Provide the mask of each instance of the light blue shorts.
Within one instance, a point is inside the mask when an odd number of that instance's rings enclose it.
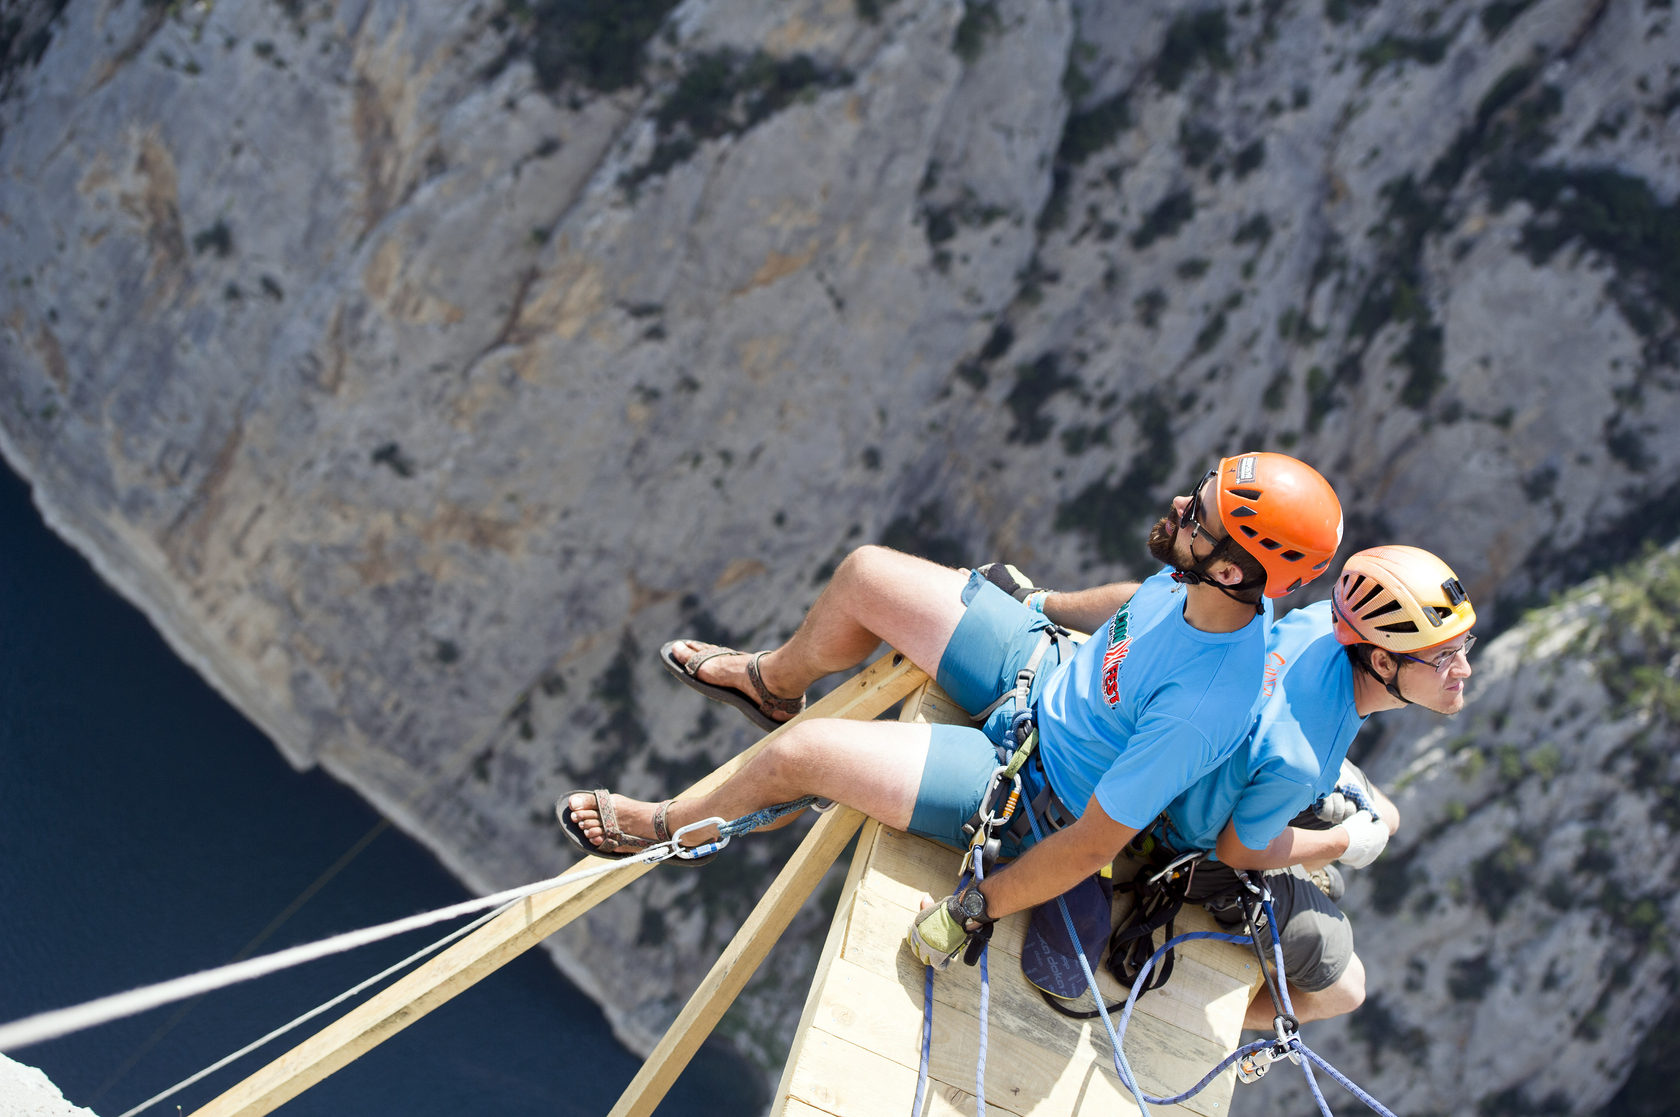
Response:
[[[966,610],[946,649],[935,675],[939,686],[969,713],[977,714],[1014,686],[1017,673],[1028,662],[1050,622],[977,574],[971,574],[962,594]],[[975,815],[1000,762],[999,742],[1008,741],[1012,710],[1007,705],[989,718],[984,729],[952,725],[935,725],[909,829],[913,833],[959,849],[966,843],[961,827]],[[1059,649],[1053,644],[1040,661],[1028,702],[1036,698],[1040,682],[1060,664]],[[1033,843],[1030,835],[1019,843],[1006,838],[1003,857],[1013,857]],[[1024,776],[1026,795],[1037,794],[1036,777]]]

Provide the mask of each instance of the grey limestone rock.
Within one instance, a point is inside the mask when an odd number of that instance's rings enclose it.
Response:
[[[1666,5],[1562,0],[1450,9],[1412,2],[1109,5],[1076,0],[641,3],[648,32],[612,56],[573,58],[526,4],[40,2],[22,5],[0,66],[0,446],[49,518],[296,765],[324,765],[486,890],[538,877],[568,858],[548,818],[555,794],[600,782],[648,796],[673,790],[749,739],[660,672],[652,651],[688,632],[759,647],[791,631],[833,564],[855,543],[877,539],[960,564],[1004,556],[1056,585],[1138,572],[1145,523],[1217,452],[1285,448],[1317,464],[1344,495],[1351,547],[1399,539],[1438,550],[1462,572],[1491,627],[1674,534],[1680,458],[1677,364],[1675,24]],[[661,876],[556,938],[556,959],[588,989],[618,991],[613,1023],[632,1044],[648,1045],[730,935],[785,845],[752,843],[728,872]],[[758,992],[729,1026],[742,1047],[775,1064],[799,1002]],[[766,989],[801,985],[826,916],[814,905],[768,965]],[[1519,1079],[1467,1064],[1476,1089],[1496,1093]],[[1649,1014],[1605,1013],[1635,1032]]]

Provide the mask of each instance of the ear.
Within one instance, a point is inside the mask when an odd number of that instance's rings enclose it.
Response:
[[[1244,575],[1240,568],[1234,563],[1227,560],[1222,560],[1209,571],[1209,576],[1221,585],[1237,587],[1243,581]]]
[[[1392,654],[1381,648],[1372,648],[1369,659],[1372,668],[1384,682],[1393,682],[1399,671],[1399,662]]]

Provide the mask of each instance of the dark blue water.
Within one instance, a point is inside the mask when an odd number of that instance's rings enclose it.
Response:
[[[267,740],[174,656],[143,617],[101,582],[84,560],[44,527],[22,482],[0,465],[0,1023],[230,962],[360,842],[367,845],[253,952],[259,954],[458,902],[469,895],[423,848],[388,827],[358,797],[319,772],[295,773]],[[281,1108],[283,1115],[441,1117],[602,1114],[611,1107],[640,1064],[612,1039],[599,1010],[532,950]],[[449,923],[9,1054],[48,1073],[70,1101],[113,1117],[447,933]],[[764,1108],[757,1074],[709,1048],[697,1058],[658,1111],[664,1117],[753,1113]],[[325,1025],[342,1007],[147,1111],[167,1115],[193,1110]]]

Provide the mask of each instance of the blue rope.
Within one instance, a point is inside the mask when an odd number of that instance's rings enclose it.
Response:
[[[1119,1029],[1122,1035],[1128,1025],[1136,1001],[1144,987],[1146,977],[1158,959],[1181,943],[1201,939],[1246,944],[1253,942],[1250,936],[1215,932],[1187,932],[1163,943],[1142,966],[1133,982],[1121,1015]],[[1231,1054],[1188,1091],[1169,1098],[1147,1097],[1149,1104],[1170,1105],[1177,1104],[1200,1092],[1229,1065],[1253,1051],[1271,1046],[1271,1041],[1262,1040],[1246,1045]],[[1102,999],[1092,987],[1100,1005]]]
[[[924,1014],[920,1063],[916,1092],[911,1117],[920,1117],[924,1105],[931,1055],[934,968],[929,965],[924,967],[925,971],[924,992]]]
[[[800,799],[767,807],[722,824],[718,827],[720,841],[756,830],[789,814],[806,809],[818,800],[816,796],[806,796]]]
[[[977,1058],[976,1111],[977,1117],[985,1117],[985,1076],[987,1057],[989,1001],[989,940],[982,944],[979,960],[980,976],[978,1054]],[[984,879],[983,845],[975,845],[973,849],[973,870],[976,886]]]
[[[1384,1117],[1396,1116],[1367,1092],[1355,1084],[1339,1071],[1297,1039],[1294,1046],[1311,1061],[1317,1064],[1335,1079],[1357,1098],[1362,1101],[1371,1109]],[[1309,1071],[1309,1082],[1312,1080]]]
[[[976,1097],[976,1117],[985,1117],[985,1077],[987,1058],[989,998],[989,983],[988,964],[989,944],[982,947],[979,959],[980,976],[979,1023],[979,1046],[977,1062]]]
[[[1090,989],[1100,1017],[1110,1038],[1115,1067],[1122,1082],[1138,1101],[1141,1117],[1150,1117],[1144,1096],[1124,1055],[1122,1040],[1110,1018],[1099,987],[1086,956],[1071,915],[1062,896],[1057,896],[1056,901],[1076,957]],[[1029,805],[1024,800],[1020,806],[1025,812],[1036,842],[1044,840],[1038,821]]]

